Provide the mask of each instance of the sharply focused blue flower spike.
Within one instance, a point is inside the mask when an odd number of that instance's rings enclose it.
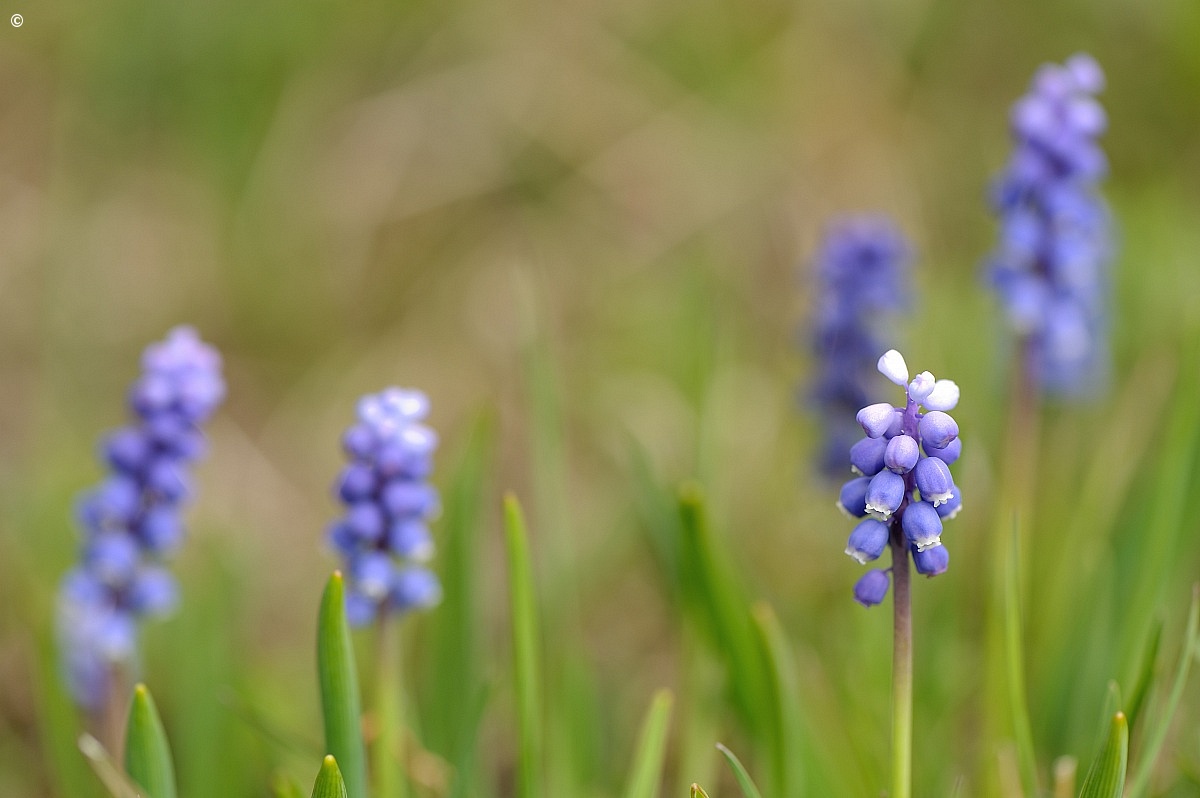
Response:
[[[960,390],[951,380],[937,380],[928,371],[918,374],[910,381],[906,362],[897,350],[890,350],[877,360],[878,370],[893,383],[905,388],[906,400],[900,407],[883,402],[860,408],[855,419],[865,436],[849,447],[850,470],[856,475],[842,487],[837,506],[853,518],[861,519],[850,534],[845,553],[862,565],[878,559],[890,544],[898,551],[911,553],[917,572],[932,577],[948,569],[949,555],[942,542],[943,522],[954,517],[961,507],[961,496],[949,470],[962,451],[956,421],[946,413],[957,405]],[[854,598],[866,607],[881,603],[889,587],[888,571],[876,569],[867,572],[854,587]]]
[[[205,443],[201,428],[222,401],[225,392],[220,355],[187,326],[172,329],[165,340],[147,347],[142,358],[142,374],[128,394],[133,422],[107,435],[101,448],[110,476],[80,499],[77,516],[83,532],[82,563],[65,576],[59,595],[58,630],[68,684],[76,701],[91,710],[108,702],[115,668],[130,666],[136,656],[137,624],[142,617],[167,615],[177,603],[177,584],[163,565],[175,552],[183,539],[182,509],[192,492],[186,467],[204,453]]]
[[[842,474],[846,448],[856,438],[856,429],[849,419],[866,402],[874,363],[881,346],[878,339],[879,321],[888,312],[898,310],[905,304],[910,247],[897,227],[889,219],[879,216],[847,217],[829,225],[814,262],[817,283],[812,343],[816,372],[811,391],[827,432],[821,459],[821,469],[832,477]]]
[[[425,481],[432,470],[432,457],[438,441],[435,431],[421,423],[428,412],[428,401],[423,392],[393,388],[360,399],[357,412],[358,420],[343,436],[343,446],[350,461],[339,476],[337,494],[346,507],[343,516],[330,527],[329,542],[345,560],[347,579],[347,614],[352,625],[363,626],[384,615],[433,606],[440,601],[441,587],[435,575],[423,566],[435,552],[427,523],[440,511],[438,492]]]
[[[1000,243],[989,259],[988,272],[1012,328],[1022,340],[1029,376],[1046,391],[1069,394],[1084,392],[1095,387],[1107,368],[1106,311],[1108,288],[1107,269],[1112,253],[1110,215],[1097,185],[1108,169],[1105,157],[1096,140],[1106,127],[1106,115],[1094,96],[1104,88],[1104,72],[1090,56],[1078,54],[1061,65],[1045,64],[1035,76],[1029,91],[1012,108],[1010,123],[1016,146],[1008,164],[993,186],[991,204],[1000,218]]]

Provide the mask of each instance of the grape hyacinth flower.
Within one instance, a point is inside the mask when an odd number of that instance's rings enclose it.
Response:
[[[842,474],[846,449],[857,435],[850,415],[866,403],[875,357],[882,347],[877,340],[878,321],[887,313],[899,310],[905,302],[910,247],[899,230],[887,217],[866,215],[842,218],[828,227],[814,262],[817,284],[812,350],[817,366],[811,392],[827,431],[820,462],[822,470],[831,477]]]
[[[77,517],[83,532],[82,562],[64,577],[59,596],[58,630],[68,684],[75,701],[91,710],[100,710],[110,701],[115,669],[131,665],[136,655],[138,621],[145,617],[169,615],[177,602],[177,583],[163,565],[177,550],[183,538],[182,510],[192,491],[186,468],[203,454],[206,445],[200,428],[222,402],[225,392],[220,355],[187,326],[173,328],[164,341],[148,346],[142,357],[142,374],[130,391],[129,404],[135,420],[105,437],[101,451],[111,475],[81,498]]]
[[[1027,374],[1040,389],[1061,394],[1081,393],[1095,387],[1107,368],[1106,322],[1107,270],[1112,250],[1109,211],[1097,188],[1107,169],[1106,159],[1096,140],[1106,127],[1106,114],[1094,96],[1104,88],[1104,72],[1090,56],[1078,53],[1061,65],[1046,64],[1037,72],[1028,93],[1014,104],[1009,122],[1016,146],[1007,166],[993,186],[991,205],[1000,218],[1000,243],[989,259],[988,275],[997,292],[1011,328],[1023,339]]]
[[[931,577],[946,571],[949,557],[941,539],[943,521],[953,518],[961,507],[961,496],[948,469],[962,453],[957,424],[947,412],[956,406],[960,393],[954,381],[936,379],[928,372],[919,373],[911,381],[903,356],[891,349],[878,360],[878,370],[893,383],[906,389],[904,406],[881,403],[863,407],[855,417],[865,436],[850,447],[850,464],[855,477],[843,486],[837,506],[852,517],[862,519],[851,532],[845,552],[862,565],[878,559],[889,545],[911,554],[918,572]],[[866,607],[881,604],[888,590],[887,570],[872,569],[854,586],[854,598]]]
[[[351,624],[362,627],[380,617],[433,606],[441,599],[441,587],[435,575],[423,566],[435,553],[427,522],[439,512],[438,492],[425,481],[432,471],[432,456],[438,442],[436,432],[421,423],[428,412],[428,401],[423,392],[393,388],[361,398],[357,410],[358,421],[343,436],[343,447],[350,461],[342,471],[337,486],[338,497],[345,504],[345,513],[329,530],[329,541],[345,562],[347,582],[346,613]]]

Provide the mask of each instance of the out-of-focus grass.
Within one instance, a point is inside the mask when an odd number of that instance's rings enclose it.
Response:
[[[816,795],[885,784],[889,617],[848,600],[856,568],[839,553],[847,528],[809,468],[815,422],[793,405],[808,362],[792,346],[808,312],[799,267],[829,213],[866,208],[895,213],[919,246],[913,313],[898,335],[911,362],[961,384],[966,508],[947,533],[955,564],[947,576],[916,585],[917,783],[926,794],[994,795],[995,747],[983,683],[993,507],[1006,412],[1004,336],[977,274],[994,232],[982,205],[985,183],[1006,157],[1006,111],[1039,63],[1088,48],[1108,70],[1112,201],[1122,244],[1114,275],[1114,384],[1089,407],[1047,407],[1021,585],[1030,722],[1041,769],[1062,752],[1089,762],[1107,679],[1132,679],[1148,631],[1163,620],[1165,660],[1173,661],[1189,585],[1199,571],[1195,380],[1200,144],[1197,4],[864,2],[482,3],[157,4],[120,0],[23,9],[25,26],[0,30],[0,560],[0,793],[83,796],[90,775],[74,755],[75,724],[52,677],[53,590],[74,557],[71,497],[99,476],[92,449],[100,430],[116,424],[141,346],[178,321],[193,322],[226,353],[231,399],[214,428],[187,547],[176,565],[185,589],[180,615],[146,631],[144,667],[172,741],[183,795],[260,792],[277,764],[305,782],[320,754],[267,741],[220,697],[232,691],[295,740],[319,738],[311,618],[332,559],[320,546],[340,432],[358,394],[394,382],[426,389],[443,442],[436,482],[459,491],[445,518],[447,608],[412,622],[404,647],[428,758],[467,769],[468,795],[510,794],[515,759],[498,493],[514,488],[532,511],[530,546],[543,611],[551,782],[574,795],[617,794],[648,695],[666,685],[680,706],[666,762],[667,784],[733,791],[710,743],[726,740],[763,784],[775,777],[762,731],[775,721],[732,708],[729,675],[685,624],[670,539],[675,485],[698,478],[709,500],[715,551],[746,597],[770,602],[792,647],[809,762],[803,778]],[[473,656],[449,716],[436,663]],[[1198,769],[1194,712],[1175,737],[1183,766]],[[480,407],[494,419],[494,455],[475,437]]]

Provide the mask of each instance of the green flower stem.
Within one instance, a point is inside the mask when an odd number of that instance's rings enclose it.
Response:
[[[376,711],[379,724],[379,735],[375,743],[375,754],[374,763],[379,795],[385,798],[405,798],[408,792],[400,756],[402,745],[402,696],[397,619],[381,612],[377,625],[377,636]]]
[[[913,685],[912,629],[909,555],[902,538],[894,534],[892,539],[894,628],[893,670],[892,755],[892,787],[889,798],[911,798]]]

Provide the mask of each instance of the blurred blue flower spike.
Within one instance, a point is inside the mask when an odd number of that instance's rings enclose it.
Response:
[[[344,560],[347,577],[347,615],[351,624],[363,627],[382,615],[435,606],[442,596],[438,578],[422,565],[431,559],[434,548],[427,523],[440,512],[438,492],[425,481],[432,470],[432,457],[439,441],[434,431],[421,423],[429,411],[428,401],[423,392],[393,388],[361,398],[357,408],[357,421],[343,436],[343,447],[350,461],[341,473],[336,490],[346,512],[330,527],[328,541]]]
[[[204,453],[205,441],[200,428],[219,406],[225,394],[220,355],[187,326],[172,329],[165,340],[147,347],[142,358],[142,374],[130,389],[129,404],[134,418],[130,424],[107,435],[100,449],[111,475],[81,498],[76,515],[84,536],[80,564],[66,575],[59,591],[58,633],[68,685],[78,704],[95,711],[109,702],[114,667],[131,665],[136,656],[138,622],[144,617],[169,615],[178,601],[175,578],[161,565],[177,551],[185,532],[180,512],[192,493],[187,467]]]
[[[812,345],[816,374],[811,387],[811,396],[824,422],[826,437],[820,463],[822,471],[832,477],[842,477],[845,466],[845,451],[857,434],[848,416],[865,404],[876,359],[882,347],[877,337],[880,316],[901,309],[907,300],[909,245],[897,227],[887,217],[866,215],[841,218],[828,227],[814,261],[816,284]]]
[[[1079,53],[1061,65],[1045,64],[1036,74],[1028,93],[1013,106],[1010,122],[1015,148],[1006,167],[993,184],[991,203],[1000,220],[1000,240],[988,263],[988,276],[999,297],[1011,329],[1024,340],[1027,374],[1043,391],[1070,395],[1095,391],[1107,371],[1107,340],[1108,266],[1112,253],[1110,213],[1097,187],[1107,170],[1106,159],[1096,140],[1107,126],[1106,114],[1094,96],[1104,88],[1104,73],[1091,57]]]

